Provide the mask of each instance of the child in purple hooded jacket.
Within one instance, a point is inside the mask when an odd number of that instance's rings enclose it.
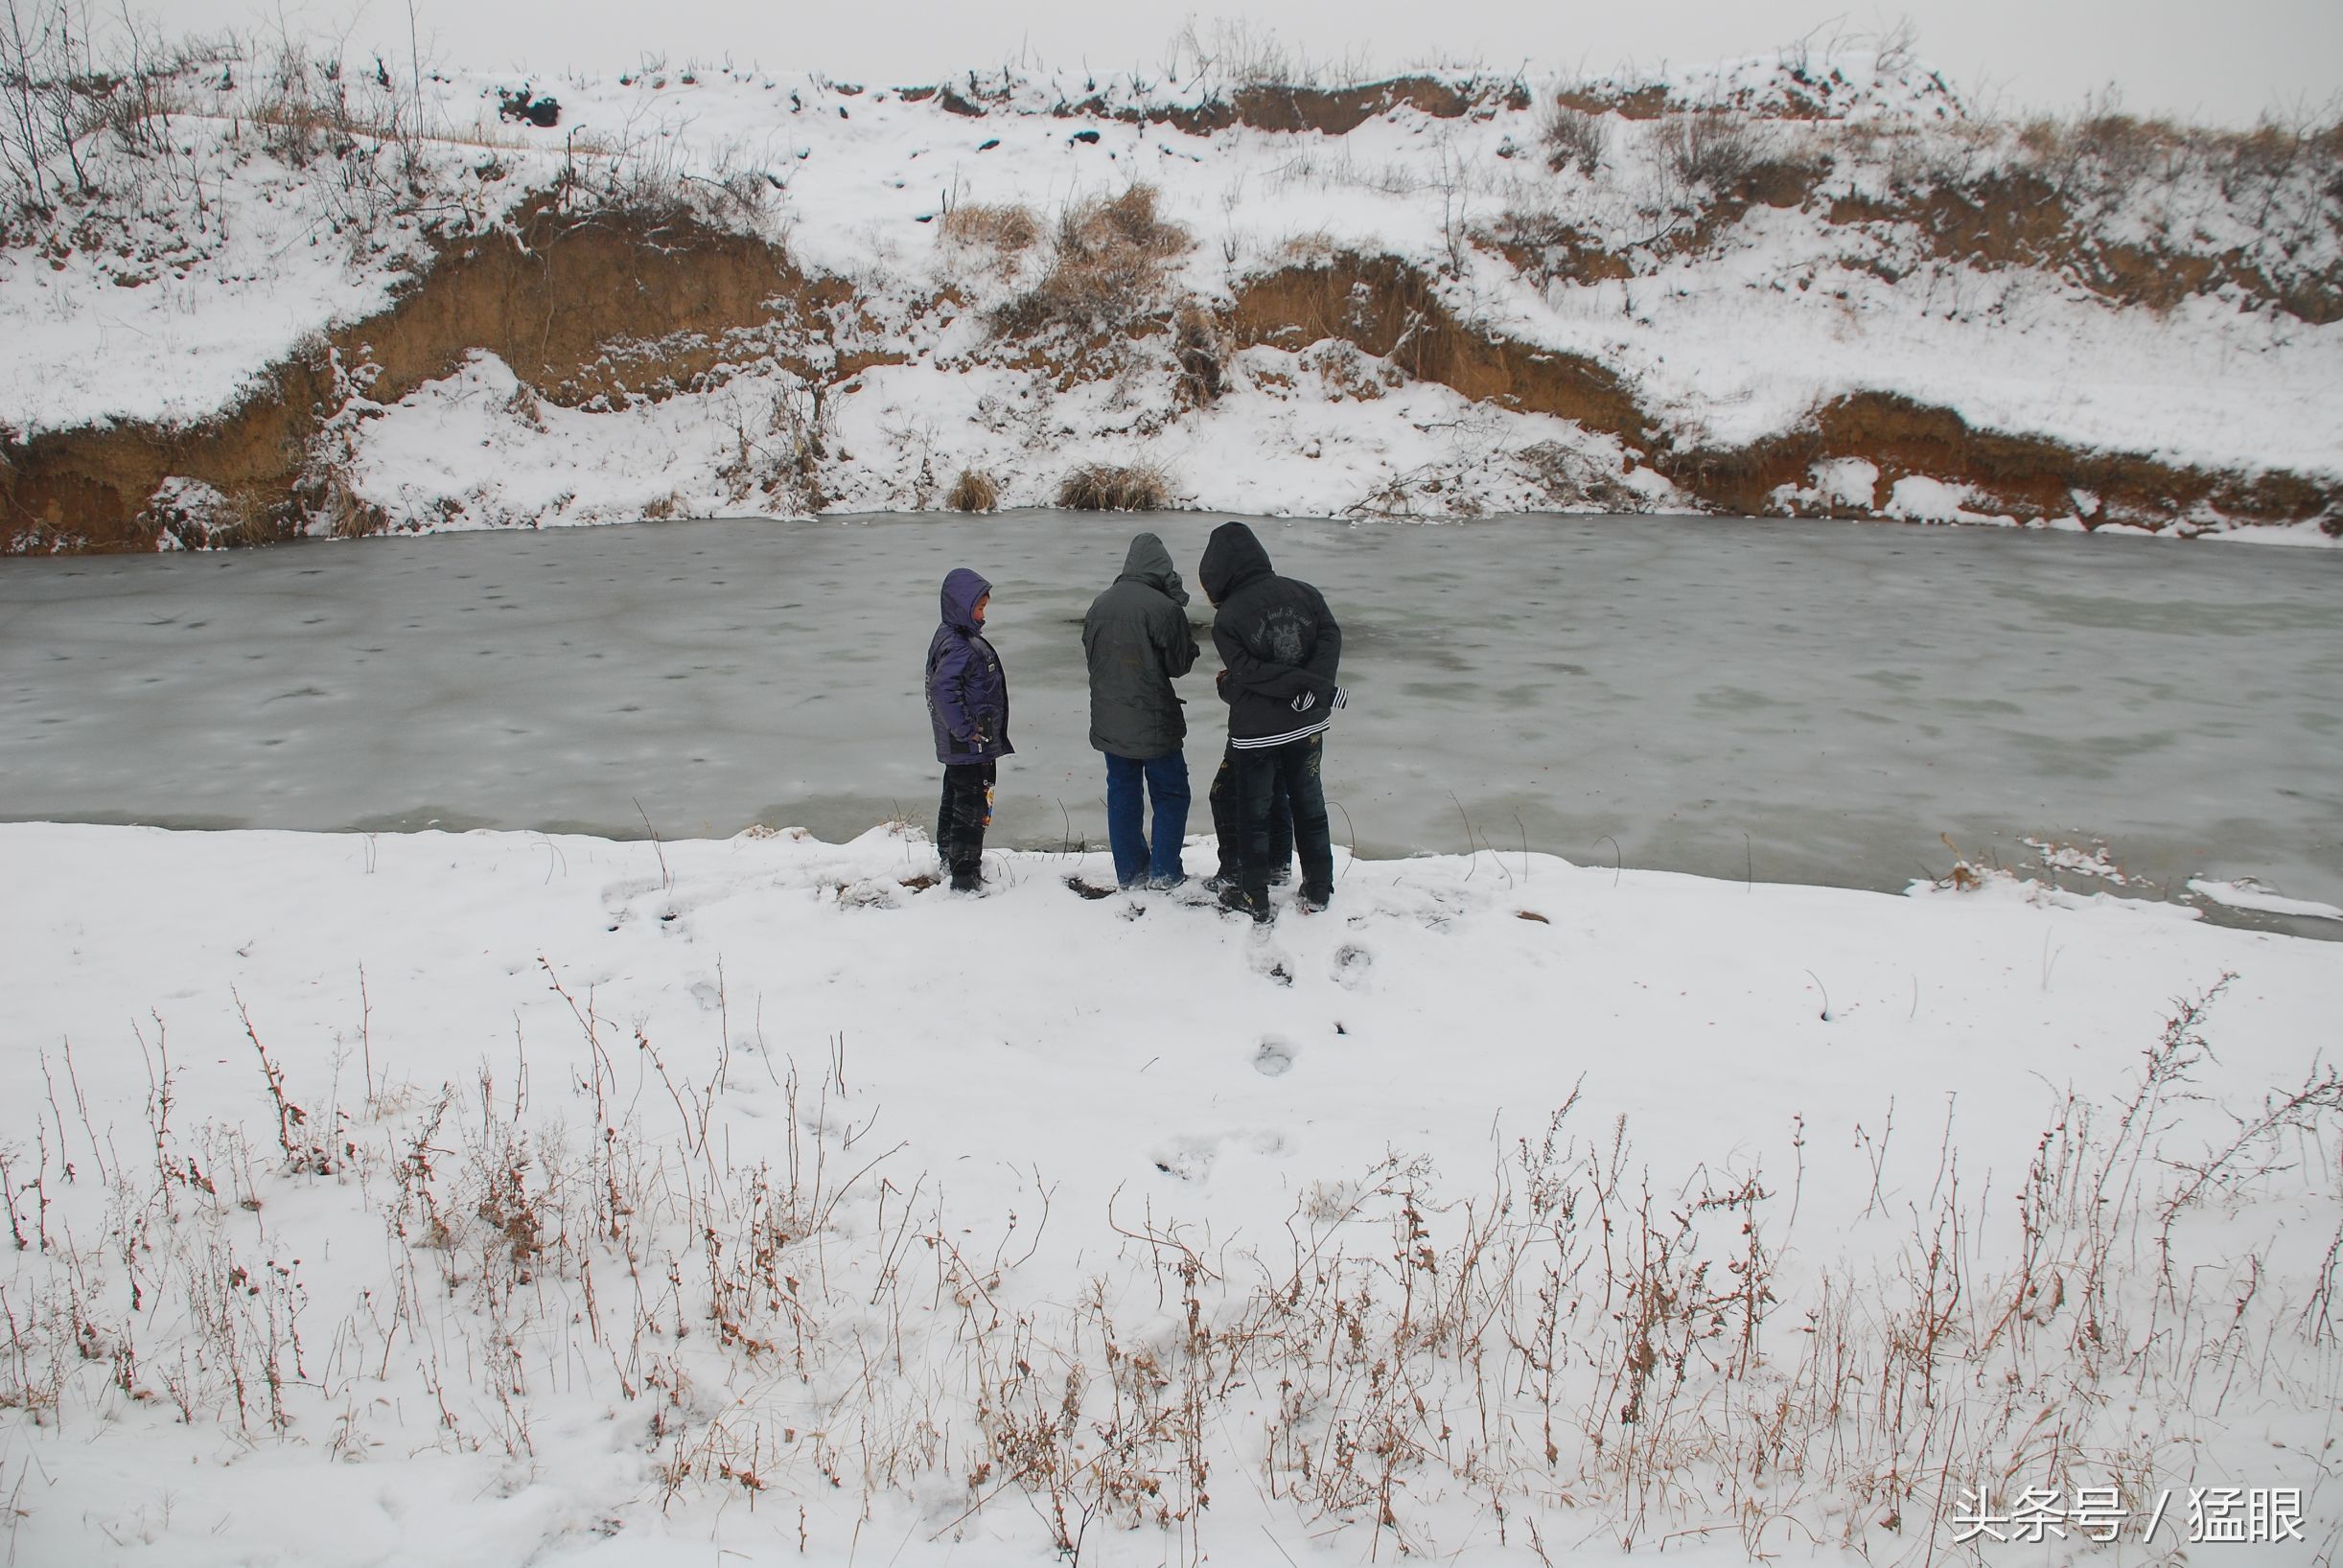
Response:
[[[926,660],[925,688],[938,756],[945,771],[935,843],[955,891],[979,889],[985,831],[989,825],[998,759],[1014,751],[1008,738],[1009,703],[1005,674],[999,657],[982,632],[992,586],[977,573],[962,566],[946,574],[940,593],[941,623],[932,638]]]

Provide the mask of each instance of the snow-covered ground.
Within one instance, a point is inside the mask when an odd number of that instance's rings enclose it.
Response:
[[[2153,308],[2117,304],[2055,269],[1939,258],[1920,206],[1899,221],[1838,222],[1839,204],[1918,202],[1934,182],[2004,174],[2059,181],[2086,259],[2157,245],[2281,279],[2331,273],[2338,242],[2307,171],[2252,183],[2211,140],[2153,153],[2161,173],[2109,173],[2087,152],[2043,153],[2033,131],[1972,119],[1925,69],[1859,57],[1805,64],[1772,58],[1672,75],[1676,102],[1781,111],[1786,93],[1824,93],[1823,117],[1751,121],[1750,153],[1816,172],[1814,191],[1795,207],[1755,206],[1702,242],[1682,243],[1705,205],[1670,163],[1691,119],[1596,115],[1600,162],[1551,169],[1543,131],[1559,89],[1626,94],[1654,83],[1524,73],[1517,84],[1458,79],[1483,106],[1450,119],[1401,104],[1340,135],[1225,127],[1206,133],[1159,117],[1225,99],[1231,81],[994,72],[948,84],[984,114],[951,113],[942,95],[750,70],[665,68],[532,83],[562,105],[558,128],[499,119],[512,77],[456,69],[406,81],[349,71],[338,84],[355,116],[428,127],[423,139],[288,165],[259,116],[281,92],[263,57],[210,67],[178,84],[170,156],[125,159],[147,194],[118,237],[101,223],[0,253],[0,430],[15,438],[127,418],[196,425],[323,332],[379,313],[430,259],[433,238],[498,228],[562,180],[698,200],[714,219],[781,243],[809,274],[850,282],[859,311],[851,349],[891,360],[829,385],[821,499],[844,511],[929,507],[963,467],[992,473],[1007,505],[1045,503],[1077,461],[1157,461],[1183,503],[1254,513],[1336,515],[1353,508],[1444,515],[1560,505],[1681,510],[1685,498],[1606,434],[1466,399],[1329,343],[1234,355],[1218,403],[1185,408],[1158,337],[1144,374],[1076,378],[996,341],[986,314],[1036,282],[1057,214],[1144,182],[1188,237],[1148,308],[1223,307],[1252,279],[1340,250],[1398,258],[1434,279],[1440,303],[1470,328],[1600,361],[1679,445],[1735,446],[1791,428],[1836,397],[1875,390],[1955,410],[1976,427],[2244,474],[2343,475],[2343,323],[2317,326],[2229,285]],[[804,380],[755,354],[677,395],[571,410],[516,399],[515,370],[484,350],[459,370],[346,422],[350,493],[400,528],[570,521],[802,506],[803,496],[749,483],[750,456],[807,393]],[[1991,519],[1995,505],[1919,474],[1880,495],[1840,465],[1782,500],[1939,520]],[[1558,223],[1628,263],[1630,277],[1540,279],[1498,252],[1498,240]],[[949,213],[985,206],[1028,208],[1044,236],[1014,254],[949,238]],[[429,202],[404,196],[386,171],[411,149]],[[2093,519],[2099,499],[2077,493],[2068,522]]]
[[[1390,1550],[1486,1565],[1637,1548],[1922,1560],[1951,1548],[1974,1483],[2009,1510],[2024,1489],[2119,1488],[2124,1545],[2061,1549],[2128,1561],[2165,1487],[2159,1552],[2203,1529],[2191,1488],[2298,1494],[2304,1539],[2233,1549],[2257,1563],[2323,1560],[2343,1516],[2325,1476],[2339,1395],[2329,1246],[2340,1220],[2332,1050],[2343,946],[2207,927],[2187,911],[2008,881],[1902,897],[1587,868],[1537,855],[1343,863],[1333,910],[1257,933],[1183,895],[1078,897],[1067,879],[1107,880],[1102,856],[993,855],[982,899],[917,885],[933,861],[916,827],[831,845],[790,832],[663,844],[522,834],[303,835],[0,826],[6,1184],[18,1245],[1,1274],[0,1484],[16,1561],[202,1563],[1034,1562],[1066,1539],[1084,1562],[1365,1560]]]
[[[2042,839],[2050,888],[1965,861],[1904,896],[1582,866],[1532,852],[1342,862],[1333,910],[1256,931],[1188,894],[1112,895],[1101,855],[997,852],[985,898],[942,891],[916,820],[832,844],[790,828],[673,843],[531,833],[302,834],[0,824],[1,1530],[23,1563],[1264,1562],[1545,1563],[1601,1551],[1928,1563],[2030,1513],[2029,1559],[2326,1562],[2343,1530],[2329,1470],[2342,1399],[2343,1087],[2331,1061],[2343,945],[2210,926],[2190,910],[2125,897],[2111,855]],[[1548,165],[1544,118],[1561,88],[1639,89],[1533,74],[1456,119],[1396,106],[1341,136],[1177,126],[1236,83],[1003,72],[952,84],[982,115],[894,87],[691,66],[532,83],[563,101],[557,130],[498,118],[508,77],[243,54],[215,54],[172,80],[168,108],[82,138],[101,189],[0,250],[0,432],[9,442],[128,420],[199,428],[285,361],[392,306],[452,237],[509,232],[557,187],[639,212],[677,201],[851,288],[825,347],[866,367],[834,379],[780,324],[682,390],[564,406],[490,352],[395,398],[344,361],[322,474],[394,527],[486,526],[789,507],[776,449],[812,451],[821,500],[843,509],[929,508],[963,467],[990,470],[1009,505],[1045,500],[1074,462],[1151,460],[1186,503],[1264,514],[1673,507],[1684,498],[1611,435],[1467,399],[1332,337],[1229,353],[1218,403],[1187,406],[1164,334],[1112,334],[1111,375],[1034,360],[986,323],[1039,280],[1058,216],[1143,184],[1183,230],[1148,308],[1227,307],[1252,281],[1347,251],[1399,258],[1467,330],[1596,358],[1679,444],[1747,443],[1852,391],[1891,391],[1998,429],[2232,472],[2343,475],[2343,324],[2314,326],[2236,283],[2157,309],[2118,305],[2053,270],[1936,259],[1922,223],[1833,223],[1836,202],[1893,204],[1944,172],[2043,173],[2084,142],[1971,121],[1924,70],[1840,60],[1822,118],[1761,120],[1773,154],[1831,164],[1803,204],[1754,208],[1680,250],[1667,147],[1708,105],[1786,104],[1786,58],[1676,75],[1669,119],[1603,114],[1589,169]],[[2333,268],[2325,196],[2201,141],[2147,177],[2067,187],[2097,244],[2173,245],[2281,277]],[[1795,501],[1947,520],[1993,515],[1963,486],[1846,459],[1816,466]],[[1533,279],[1496,242],[1550,219],[1633,262],[1624,280]],[[945,237],[947,213],[1027,206],[1045,239],[1011,254]],[[2303,916],[2331,911],[2221,873],[2192,884],[2208,900]],[[300,118],[338,93],[350,124],[422,133],[380,138]]]

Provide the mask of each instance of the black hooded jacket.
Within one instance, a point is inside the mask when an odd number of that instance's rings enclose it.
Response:
[[[1154,533],[1141,533],[1132,540],[1121,576],[1091,606],[1081,630],[1091,696],[1091,745],[1102,752],[1140,760],[1163,757],[1180,749],[1187,725],[1172,681],[1191,671],[1198,653],[1184,609],[1189,597],[1168,550]]]
[[[1219,692],[1229,706],[1229,743],[1239,749],[1282,746],[1328,728],[1333,712],[1345,704],[1345,695],[1335,681],[1341,646],[1340,630],[1318,590],[1305,582],[1276,575],[1263,545],[1245,523],[1231,521],[1218,526],[1210,537],[1199,566],[1198,580],[1218,608],[1212,636],[1225,666]]]

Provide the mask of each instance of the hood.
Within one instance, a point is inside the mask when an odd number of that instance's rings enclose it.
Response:
[[[980,629],[972,614],[974,605],[991,591],[991,585],[978,573],[965,567],[958,567],[949,572],[943,581],[940,595],[941,619],[944,625],[963,631],[972,632]]]
[[[1216,528],[1209,539],[1199,565],[1199,582],[1214,604],[1224,602],[1233,590],[1257,578],[1271,574],[1272,569],[1266,551],[1247,525],[1231,519]]]
[[[1117,581],[1136,581],[1162,593],[1176,605],[1186,606],[1189,596],[1169,552],[1157,535],[1144,531],[1133,538],[1122,571]]]

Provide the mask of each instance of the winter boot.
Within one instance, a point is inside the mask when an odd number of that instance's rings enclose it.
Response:
[[[1223,886],[1218,894],[1218,903],[1223,910],[1247,915],[1258,925],[1268,925],[1274,918],[1274,911],[1269,902],[1265,888],[1248,888],[1237,883]]]

